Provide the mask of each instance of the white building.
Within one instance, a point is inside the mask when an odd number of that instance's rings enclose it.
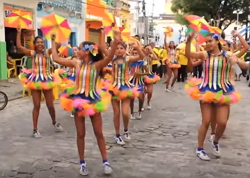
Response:
[[[131,15],[130,24],[130,28],[131,36],[135,36],[135,35],[139,34],[138,31],[139,23],[138,25],[140,12],[139,1],[135,2],[137,1],[129,1],[130,7],[131,7],[130,10]]]

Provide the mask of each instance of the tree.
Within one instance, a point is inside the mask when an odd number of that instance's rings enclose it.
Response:
[[[231,24],[237,20],[237,13],[233,13],[236,12],[243,12],[238,16],[239,18],[239,22],[243,22],[247,21],[248,16],[250,12],[249,7],[250,9],[250,0],[211,0],[207,1],[203,0],[172,0],[172,5],[171,9],[176,15],[176,21],[181,24],[186,25],[188,24],[184,17],[187,14],[191,14],[200,16],[204,16],[204,17],[207,21],[212,23],[211,24],[212,26],[216,26],[224,30]]]

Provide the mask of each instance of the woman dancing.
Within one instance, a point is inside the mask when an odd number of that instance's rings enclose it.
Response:
[[[182,67],[180,66],[182,65],[178,64],[176,53],[175,45],[173,41],[170,41],[169,45],[167,42],[167,36],[165,33],[164,45],[168,52],[168,59],[166,60],[167,66],[166,64],[167,70],[167,76],[166,83],[165,81],[166,86],[165,90],[168,92],[171,92],[173,89],[175,83],[178,77],[178,68]],[[169,84],[172,77],[172,73],[174,76],[171,83],[171,88],[169,88]]]
[[[88,170],[86,166],[84,150],[85,150],[85,117],[90,116],[94,131],[100,151],[102,156],[104,172],[105,174],[109,174],[113,171],[107,159],[107,155],[105,141],[103,134],[102,127],[102,117],[100,112],[106,110],[109,104],[111,97],[108,91],[98,90],[97,85],[97,80],[101,73],[103,69],[112,59],[114,55],[117,45],[120,40],[120,33],[115,33],[115,38],[108,56],[105,59],[102,52],[95,44],[91,42],[82,42],[79,47],[78,56],[79,60],[71,60],[60,58],[57,54],[55,44],[55,35],[52,35],[52,53],[54,60],[61,65],[76,69],[76,85],[72,88],[67,88],[66,94],[61,96],[61,105],[66,111],[74,112],[75,118],[75,122],[77,133],[77,143],[80,161],[80,175],[88,175]]]
[[[152,106],[151,105],[151,101],[153,94],[153,84],[159,81],[160,79],[160,77],[152,72],[152,64],[154,60],[158,60],[158,56],[154,53],[152,47],[150,45],[146,45],[144,48],[145,57],[144,60],[146,62],[148,75],[144,77],[145,88],[145,92],[144,92],[146,95],[147,101],[146,105],[147,104],[146,108],[147,110],[151,110]]]
[[[35,50],[31,50],[27,49],[21,45],[21,28],[17,28],[17,39],[16,41],[18,49],[27,56],[32,57],[32,69],[23,69],[21,74],[19,76],[21,83],[27,86],[31,91],[33,102],[33,109],[32,113],[33,121],[33,136],[36,138],[41,138],[41,134],[38,130],[38,119],[40,110],[41,98],[42,92],[43,92],[48,110],[51,117],[53,126],[55,127],[56,131],[63,131],[62,127],[56,120],[56,116],[55,112],[54,103],[53,87],[57,86],[61,84],[61,78],[55,74],[51,74],[50,67],[51,58],[50,60],[51,49],[44,49],[44,42],[43,38],[38,36],[34,39],[33,43],[34,43]],[[57,50],[59,47],[57,45]]]
[[[239,101],[241,96],[235,89],[230,80],[230,71],[232,66],[236,64],[242,66],[246,65],[242,61],[238,60],[237,56],[230,54],[227,52],[222,50],[220,42],[219,43],[220,36],[215,34],[209,34],[206,38],[206,51],[198,52],[191,52],[191,42],[196,34],[193,31],[189,36],[186,43],[186,48],[185,53],[189,59],[190,63],[193,64],[193,59],[200,60],[200,63],[196,63],[196,65],[203,63],[204,68],[204,75],[202,79],[191,78],[187,83],[185,87],[189,94],[191,98],[195,99],[200,101],[200,105],[202,117],[202,123],[199,129],[198,134],[198,146],[196,150],[197,156],[202,160],[211,160],[207,154],[204,149],[204,142],[208,128],[212,119],[215,118],[217,126],[215,137],[212,143],[213,153],[216,157],[220,157],[221,155],[219,144],[219,141],[225,130],[229,115],[229,109],[231,103],[235,103]]]
[[[129,68],[131,64],[131,63],[135,62],[144,58],[144,55],[139,47],[135,44],[132,45],[134,49],[138,51],[139,55],[137,56],[126,56],[126,52],[127,46],[124,42],[120,42],[117,47],[115,55],[116,55],[112,63],[112,83],[113,89],[111,92],[112,96],[112,104],[114,115],[114,125],[116,134],[115,139],[116,143],[120,145],[124,145],[125,143],[123,139],[120,134],[120,115],[122,111],[122,113],[124,128],[124,137],[125,141],[130,141],[131,139],[128,129],[129,125],[129,117],[130,103],[130,99],[138,97],[139,93],[138,88],[133,86],[129,81]]]
[[[137,116],[135,118],[134,111],[134,98],[131,98],[130,105],[131,117],[130,117],[132,120],[137,119],[141,119],[142,117],[142,111],[144,100],[144,76],[150,74],[147,72],[147,62],[142,59],[138,61],[131,64],[130,75],[130,83],[139,88],[139,92],[140,92],[138,97],[139,103],[139,107]],[[133,49],[132,54],[132,56],[137,56],[139,55],[137,50],[135,49]]]

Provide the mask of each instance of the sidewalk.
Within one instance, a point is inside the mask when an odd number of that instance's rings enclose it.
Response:
[[[18,99],[22,97],[22,92],[23,88],[21,83],[20,82],[18,78],[12,78],[10,79],[4,80],[0,80],[0,91],[1,91],[7,94],[7,95],[9,99],[9,101],[12,100]]]

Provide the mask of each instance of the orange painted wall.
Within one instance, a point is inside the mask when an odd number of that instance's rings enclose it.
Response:
[[[90,15],[98,17],[102,17],[103,18],[107,16],[106,11],[106,4],[100,0],[87,0],[86,8],[86,12],[89,16]],[[89,39],[89,29],[97,29],[101,27],[102,26],[102,22],[96,21],[87,21],[86,23],[85,38],[87,42]],[[100,40],[102,39],[101,34],[100,34],[99,38]]]
[[[102,0],[87,0],[86,11],[87,14],[90,15],[96,16],[98,17],[102,17],[106,15],[106,5],[103,1],[102,3]]]

